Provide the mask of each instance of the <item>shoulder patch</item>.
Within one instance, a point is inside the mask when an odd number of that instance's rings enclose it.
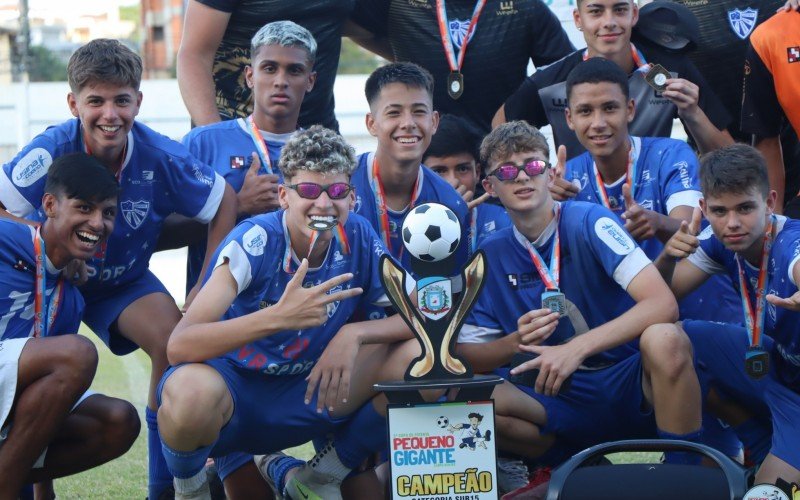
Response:
[[[601,217],[595,222],[594,229],[598,237],[615,253],[619,255],[626,255],[630,253],[636,248],[635,244],[631,238],[622,228],[617,222],[608,217]]]
[[[11,173],[12,182],[19,187],[28,187],[46,175],[49,167],[53,162],[50,152],[43,148],[34,148],[22,157],[14,166]]]
[[[246,231],[242,238],[243,247],[247,253],[255,257],[259,256],[263,254],[268,240],[268,236],[264,228],[258,225],[255,225],[247,231]]]

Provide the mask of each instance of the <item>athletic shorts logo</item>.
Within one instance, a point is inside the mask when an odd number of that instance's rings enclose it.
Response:
[[[787,47],[787,57],[788,63],[795,63],[800,61],[800,46],[796,46],[792,47]]]
[[[147,217],[149,211],[150,203],[145,200],[139,200],[135,201],[127,200],[120,203],[120,208],[124,218],[130,227],[134,229],[138,229]]]
[[[621,228],[617,222],[607,217],[601,217],[595,222],[594,229],[597,236],[615,253],[619,255],[626,255],[632,252],[635,248],[635,244],[629,235]]]
[[[33,184],[38,180],[45,176],[49,167],[53,161],[50,152],[43,148],[35,148],[23,156],[14,166],[11,173],[11,177],[14,184],[19,187],[27,187]]]
[[[261,256],[264,252],[268,238],[266,231],[260,226],[253,226],[243,235],[242,240],[243,247],[247,253],[255,257]]]
[[[744,10],[738,9],[729,10],[727,14],[730,26],[732,30],[739,38],[744,40],[750,35],[754,28],[757,20],[758,13],[758,9],[748,8]]]

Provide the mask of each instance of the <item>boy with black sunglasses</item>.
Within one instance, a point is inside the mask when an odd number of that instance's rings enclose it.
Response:
[[[483,141],[480,155],[488,171],[483,187],[504,204],[514,225],[498,232],[480,245],[490,260],[484,287],[459,337],[459,352],[469,360],[476,371],[495,371],[508,377],[507,366],[519,352],[538,355],[512,370],[513,375],[537,368],[539,375],[527,386],[505,382],[494,391],[498,434],[503,450],[555,464],[576,450],[608,440],[660,436],[693,440],[700,436],[700,388],[692,364],[692,354],[688,339],[668,328],[652,327],[664,318],[677,318],[677,303],[654,266],[608,208],[582,202],[557,203],[548,190],[555,176],[547,161],[548,145],[540,132],[523,121],[505,123],[491,132]],[[564,390],[565,382],[571,377],[571,388]]]
[[[385,446],[385,420],[378,405],[373,406],[372,383],[401,377],[413,355],[389,347],[388,343],[413,337],[400,316],[346,324],[356,312],[388,304],[379,277],[379,258],[386,250],[367,220],[350,213],[355,199],[349,180],[356,163],[351,148],[336,133],[315,125],[294,135],[283,148],[279,165],[286,181],[279,193],[282,210],[249,218],[237,226],[221,245],[204,286],[171,337],[168,349],[173,367],[164,375],[159,389],[161,434],[168,466],[175,476],[178,498],[206,498],[203,467],[208,457],[240,452],[267,454],[333,434],[333,441],[322,449],[312,464],[294,470],[292,479],[286,480],[288,464],[276,473],[275,485],[295,498],[342,498],[338,487],[345,476],[371,453]],[[392,363],[390,353],[402,358]]]

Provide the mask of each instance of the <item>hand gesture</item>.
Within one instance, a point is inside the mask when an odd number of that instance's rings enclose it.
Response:
[[[518,320],[518,328],[517,332],[520,338],[520,343],[524,345],[538,345],[545,341],[555,330],[558,325],[559,312],[552,312],[548,309],[536,309],[528,312],[521,316]]]
[[[786,298],[782,298],[776,295],[772,294],[766,294],[766,300],[770,303],[776,306],[781,307],[793,311],[800,311],[800,290],[791,296]]]
[[[460,183],[454,178],[447,182],[457,191],[465,203],[471,202],[474,196],[474,191],[468,190],[466,186]]]
[[[573,350],[569,343],[556,346],[519,345],[520,349],[539,355],[534,359],[523,363],[511,370],[512,375],[538,368],[540,372],[535,383],[535,392],[553,397],[557,395],[566,379],[579,367],[582,360]]]
[[[630,185],[626,183],[622,187],[625,207],[626,211],[622,214],[622,218],[625,222],[624,226],[634,239],[641,241],[655,236],[658,226],[658,214],[644,208],[634,200],[631,191]]]
[[[468,210],[470,210],[481,204],[490,198],[490,193],[486,192],[479,197],[473,200],[468,202],[467,205]]]
[[[695,207],[693,211],[691,222],[682,221],[679,229],[667,242],[664,248],[664,252],[671,257],[675,259],[683,259],[694,253],[699,245],[699,241],[697,235],[701,226],[702,213],[699,207]]]
[[[314,367],[306,379],[308,383],[304,398],[305,404],[310,404],[315,391],[319,388],[317,400],[317,412],[321,413],[326,406],[329,412],[333,412],[337,403],[347,403],[350,387],[350,380],[359,347],[359,343],[357,337],[347,330],[347,324],[332,338]]]
[[[261,163],[257,154],[252,152],[252,163],[245,175],[243,184],[241,189],[237,195],[239,212],[248,215],[255,215],[275,210],[279,207],[278,194],[278,190],[279,176],[272,174],[259,174]]]
[[[348,299],[362,293],[362,288],[353,288],[332,293],[327,293],[331,289],[348,281],[353,278],[353,273],[346,273],[332,278],[321,284],[307,288],[303,288],[303,281],[307,273],[309,265],[307,259],[303,259],[295,275],[288,283],[279,301],[271,309],[276,313],[280,322],[281,330],[288,329],[298,330],[315,327],[323,324],[328,319],[327,310],[327,304]]]
[[[779,12],[783,10],[787,11],[794,10],[800,10],[800,0],[787,0],[784,6],[778,8],[776,12]]]
[[[563,178],[566,167],[566,146],[560,145],[557,151],[557,162],[554,168],[555,177],[553,182],[549,187],[552,197],[558,201],[565,201],[575,197],[579,192],[579,187]]]
[[[698,105],[699,99],[699,87],[695,84],[687,80],[680,78],[669,78],[666,82],[666,90],[661,94],[675,104],[678,109],[678,113],[682,116],[685,114],[695,112],[699,109]]]
[[[74,259],[65,266],[61,273],[62,277],[76,286],[82,286],[88,279],[88,271],[86,261],[79,259]]]

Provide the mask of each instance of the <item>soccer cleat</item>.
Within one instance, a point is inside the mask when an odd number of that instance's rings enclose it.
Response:
[[[340,487],[342,483],[332,476],[318,472],[306,464],[300,469],[286,486],[285,495],[294,500],[341,500],[342,498]]]
[[[502,457],[497,458],[497,468],[498,472],[497,481],[498,488],[501,495],[520,489],[528,484],[528,467],[520,460]]]
[[[260,474],[270,487],[276,500],[284,500],[284,491],[279,488],[279,479],[274,477],[274,465],[279,460],[288,456],[282,452],[276,452],[268,455],[258,455],[254,456],[254,461]]]

